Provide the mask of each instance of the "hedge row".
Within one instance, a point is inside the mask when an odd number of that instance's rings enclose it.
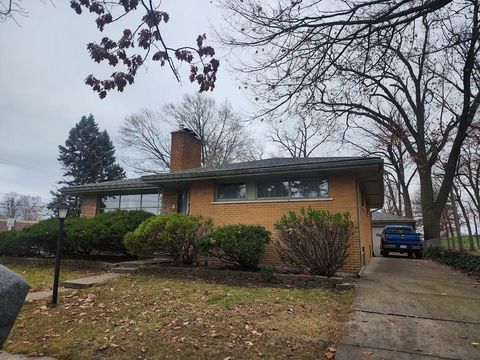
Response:
[[[66,218],[65,229],[64,254],[74,256],[79,254],[89,256],[96,252],[127,252],[122,242],[125,234],[135,229],[144,221],[153,215],[144,211],[117,211],[102,214],[89,218]],[[21,257],[32,256],[50,256],[55,254],[59,226],[58,219],[53,218],[39,222],[21,231],[0,232],[0,255]]]
[[[435,261],[452,267],[458,270],[464,271],[472,275],[480,277],[480,256],[473,255],[469,253],[437,247],[433,247],[425,250],[425,257]]]
[[[128,253],[135,256],[151,256],[157,252],[167,252],[177,264],[190,265],[198,263],[199,254],[210,255],[225,263],[249,270],[256,270],[265,248],[270,241],[270,232],[260,225],[228,225],[215,228],[212,220],[208,218],[174,213],[155,216],[143,211],[116,211],[98,215],[90,218],[70,218],[66,220],[64,254],[75,256],[79,254],[87,256],[103,252]],[[287,264],[317,275],[333,276],[343,265],[347,256],[348,241],[352,233],[353,224],[348,214],[332,213],[309,208],[301,210],[299,214],[292,212],[279,219],[275,225],[281,241],[276,247],[282,260]],[[0,255],[23,257],[28,256],[49,256],[54,254],[58,235],[58,220],[54,218],[40,222],[22,231],[0,233]],[[475,271],[479,272],[480,267],[477,263]],[[264,274],[270,276],[273,270]]]

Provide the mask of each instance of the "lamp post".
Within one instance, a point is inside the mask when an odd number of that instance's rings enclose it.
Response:
[[[68,212],[68,205],[63,202],[58,205],[57,210],[57,214],[59,221],[59,228],[57,244],[55,265],[54,282],[53,286],[52,299],[52,304],[57,304],[58,292],[59,278],[61,257],[61,253],[63,246],[63,242],[64,222]]]

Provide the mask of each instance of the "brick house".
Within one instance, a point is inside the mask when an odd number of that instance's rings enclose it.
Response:
[[[274,247],[276,236],[272,225],[287,211],[310,207],[337,212],[349,212],[355,225],[354,233],[350,240],[349,255],[346,264],[342,270],[346,272],[357,272],[368,263],[372,254],[372,237],[370,209],[383,207],[383,160],[379,158],[346,157],[288,158],[275,158],[232,164],[213,168],[201,167],[201,142],[191,131],[184,129],[172,133],[171,152],[171,172],[144,177],[70,187],[61,189],[64,194],[81,194],[83,199],[81,212],[82,216],[93,216],[99,212],[112,211],[116,209],[142,209],[157,214],[161,213],[178,212],[209,217],[218,225],[243,223],[261,225],[272,231],[273,241],[267,248],[261,260],[261,265],[273,264],[279,266],[283,265]]]

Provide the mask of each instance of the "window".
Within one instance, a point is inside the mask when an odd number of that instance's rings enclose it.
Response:
[[[104,196],[106,197],[102,197],[102,200],[100,206],[103,209],[118,209],[120,204],[120,196]]]
[[[115,195],[101,196],[99,199],[99,206],[100,212],[108,212],[118,210],[120,209],[125,210],[143,210],[155,214],[159,214],[159,207],[161,207],[161,194],[155,193],[148,194],[135,194]]]
[[[328,191],[328,182],[327,178],[321,178],[319,179],[307,179],[295,180],[291,181],[290,186],[291,198],[295,199],[304,198],[324,198],[329,196]]]
[[[141,205],[141,209],[147,211],[151,213],[156,214],[158,213],[159,198],[159,194],[142,194]]]
[[[135,210],[140,209],[141,205],[141,195],[139,194],[136,194],[132,195],[121,195],[120,200],[120,209],[129,210]]]
[[[329,197],[328,188],[328,178],[310,178],[308,179],[297,179],[289,181],[279,181],[261,182],[257,183],[257,199],[279,198],[292,199],[317,198],[324,198]]]
[[[217,187],[217,200],[240,200],[246,198],[247,190],[246,184],[242,183],[238,183],[236,184],[219,184]]]
[[[257,183],[257,198],[289,198],[289,181],[284,181],[282,182],[263,182]]]

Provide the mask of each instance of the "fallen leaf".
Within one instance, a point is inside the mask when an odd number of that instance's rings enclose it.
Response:
[[[325,353],[324,356],[325,358],[329,359],[329,360],[334,358],[335,354],[333,352],[329,351]]]
[[[370,356],[374,354],[373,353],[372,351],[362,351],[362,354],[366,356]]]

